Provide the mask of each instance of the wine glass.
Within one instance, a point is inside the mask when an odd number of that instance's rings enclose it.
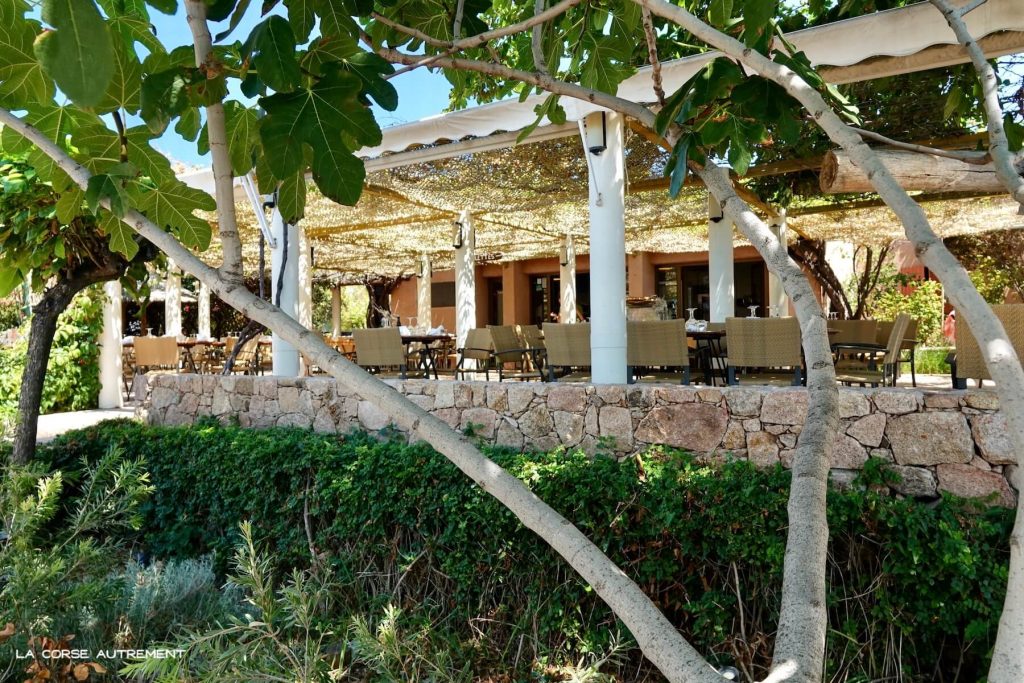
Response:
[[[752,318],[757,318],[756,312],[759,307],[758,305],[752,305],[747,307],[750,312],[749,316],[747,317]]]

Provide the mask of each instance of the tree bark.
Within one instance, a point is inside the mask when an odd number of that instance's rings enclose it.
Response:
[[[90,285],[122,277],[127,265],[126,260],[109,253],[106,258],[97,263],[88,262],[67,276],[59,278],[45,293],[34,309],[30,326],[29,341],[18,404],[18,416],[11,459],[14,464],[25,465],[35,457],[37,428],[42,396],[49,358],[59,316],[69,306],[75,295]]]
[[[1024,371],[1001,323],[973,285],[967,273],[932,229],[923,210],[904,190],[858,133],[845,123],[825,101],[821,95],[796,73],[709,26],[684,9],[662,0],[635,0],[656,14],[674,22],[701,40],[781,86],[804,107],[827,135],[849,153],[851,158],[869,177],[875,190],[898,217],[919,258],[942,282],[946,294],[977,339],[999,397],[1001,410],[1007,419],[1007,435],[1015,453],[1024,454]],[[1011,553],[1008,588],[989,677],[993,683],[1018,683],[1024,679],[1024,648],[1019,647],[1024,636],[1024,508],[1018,501],[1015,523],[1010,542]],[[1004,134],[993,137],[990,147],[994,161],[1007,154]],[[1002,133],[998,101],[994,107],[986,102],[991,134],[994,125]],[[1024,189],[1011,177],[1003,177],[1020,202]],[[972,60],[984,74],[984,58],[976,59],[972,51]],[[969,49],[977,45],[969,35],[961,40]],[[991,85],[986,77],[983,81],[987,101]]]
[[[212,292],[244,315],[272,329],[315,363],[364,399],[374,404],[403,431],[430,444],[476,483],[505,506],[527,527],[552,547],[584,579],[624,623],[647,658],[673,683],[697,683],[723,680],[653,604],[648,596],[572,523],[537,497],[521,482],[479,452],[468,437],[451,429],[446,423],[346,359],[323,341],[319,334],[307,329],[282,311],[226,279],[136,209],[125,211],[123,222],[158,247],[185,270],[210,287]],[[91,174],[42,133],[1,107],[0,121],[28,139],[61,167],[78,186],[86,188]]]
[[[991,163],[982,165],[967,163],[959,160],[927,154],[895,150],[876,150],[874,152],[900,185],[907,191],[950,192],[1005,192],[1005,188]],[[853,163],[849,154],[841,150],[829,151],[824,157],[820,175],[820,186],[822,191],[828,193],[857,193],[874,192],[875,188],[864,172]]]
[[[847,298],[842,284],[825,258],[824,242],[820,240],[811,240],[801,237],[789,247],[790,254],[799,263],[804,266],[819,283],[840,319],[846,319],[851,317],[850,305]]]

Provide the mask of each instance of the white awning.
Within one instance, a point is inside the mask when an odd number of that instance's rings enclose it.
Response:
[[[790,33],[786,37],[818,67],[848,67],[876,57],[903,57],[937,45],[957,45],[957,39],[939,11],[929,3],[925,2],[901,8],[878,12]],[[470,136],[482,138],[498,131],[517,131],[533,123],[536,117],[533,109],[548,96],[544,94],[531,96],[524,100],[505,100],[386,128],[381,145],[359,151],[359,157],[374,158],[388,152],[400,152],[414,145],[432,144],[441,140],[457,141]],[[966,16],[967,25],[976,40],[1001,31],[1024,31],[1024,11],[1021,0],[989,0]],[[665,92],[672,93],[719,53],[709,53],[667,62],[662,65],[662,76]],[[650,66],[645,66],[619,85],[617,96],[636,102],[655,102]],[[584,101],[564,97],[560,100],[569,121],[576,121],[601,107]],[[914,71],[948,65],[951,61],[946,57],[933,64],[915,65]],[[846,70],[842,82],[860,81],[855,70]],[[968,62],[965,53],[959,61]],[[1017,49],[1024,50],[1023,40]]]

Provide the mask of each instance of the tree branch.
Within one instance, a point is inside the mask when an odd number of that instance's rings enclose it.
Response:
[[[549,73],[547,62],[543,50],[543,24],[537,24],[532,27],[531,46],[535,67],[537,71],[545,74]],[[535,0],[535,17],[543,12],[547,0]]]
[[[1001,408],[1007,419],[1008,433],[1016,453],[1024,452],[1024,371],[1001,323],[973,285],[964,269],[933,231],[923,211],[897,182],[862,138],[837,115],[818,92],[796,73],[709,26],[684,9],[663,0],[635,0],[656,14],[676,23],[694,36],[781,86],[807,109],[824,132],[847,151],[856,164],[862,168],[880,196],[899,218],[920,259],[940,277],[948,296],[977,339],[990,374],[995,380]],[[1024,630],[1024,507],[1019,504],[1011,539],[1010,579],[989,677],[995,683],[1015,683],[1024,679],[1024,648],[1019,647],[1019,638]],[[824,641],[824,622],[820,633],[808,634],[808,625],[824,607],[793,593],[799,584],[789,582],[788,562],[783,587],[783,602],[774,659],[776,663],[791,661],[799,666],[801,680],[819,680],[821,676],[821,651]],[[991,149],[995,158],[1007,148],[998,145]],[[997,101],[993,118],[1001,120]],[[802,607],[792,601],[807,603]]]
[[[880,142],[889,146],[909,151],[954,159],[970,164],[983,165],[988,163],[991,159],[990,154],[984,152],[949,150],[930,147],[922,145],[895,140],[875,132],[855,127],[850,127],[864,138]]]
[[[653,20],[649,9],[643,6],[642,11],[642,18],[649,55],[649,59],[652,69],[651,75],[658,105],[663,106],[665,102],[665,94],[662,83],[661,70],[661,64],[657,52],[656,34],[654,29]]]
[[[222,246],[223,260],[220,270],[228,281],[240,283],[244,280],[242,247],[237,225],[234,201],[233,177],[228,148],[223,104],[219,101],[206,107],[208,140],[211,157],[218,216],[218,233]],[[187,21],[193,36],[196,65],[201,69],[210,65],[212,58],[212,40],[206,19],[207,8],[204,0],[185,0]]]
[[[152,243],[185,270],[209,286],[214,294],[249,318],[267,326],[358,395],[380,408],[401,430],[432,445],[478,485],[510,510],[526,527],[536,533],[566,560],[624,622],[647,658],[673,683],[720,683],[723,679],[677,631],[641,589],[573,524],[541,500],[520,481],[477,451],[467,436],[454,431],[446,423],[352,363],[324,342],[319,334],[307,329],[276,307],[250,293],[242,283],[228,281],[215,269],[205,264],[177,240],[138,211],[130,208],[121,220]],[[77,185],[86,189],[91,173],[38,130],[0,107],[0,122],[29,140],[62,168]],[[109,209],[109,198],[100,202]]]
[[[1003,124],[1003,113],[998,94],[999,80],[994,69],[985,56],[983,51],[971,34],[962,16],[976,7],[969,5],[964,8],[956,8],[947,0],[929,0],[941,12],[960,43],[966,50],[977,73],[982,86],[984,107],[986,115],[989,140],[989,152],[995,167],[996,173],[1011,195],[1020,204],[1018,212],[1024,216],[1024,179],[1016,170]],[[1024,654],[1021,654],[1021,672],[1024,677]],[[1024,634],[1023,628],[1019,633]]]

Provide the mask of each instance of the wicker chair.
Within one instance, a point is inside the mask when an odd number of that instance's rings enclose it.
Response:
[[[526,346],[516,333],[516,327],[511,325],[503,326],[488,325],[493,345],[493,356],[499,376],[499,381],[506,379],[518,379],[523,380],[542,379],[542,374],[537,368],[539,361],[536,350]],[[511,365],[511,371],[506,367]]]
[[[904,337],[896,367],[898,377],[900,373],[900,365],[909,364],[912,378],[912,386],[916,388],[916,366],[915,355],[916,347],[919,342],[917,338],[919,324],[917,319],[911,318]],[[879,321],[877,330],[876,343],[887,345],[894,321]]]
[[[903,344],[911,319],[909,315],[901,312],[893,322],[886,345],[882,368],[850,369],[837,369],[837,380],[844,384],[870,385],[874,387],[883,386],[894,386],[896,382],[898,365]]]
[[[799,324],[795,318],[726,318],[727,358],[727,382],[732,385],[739,384],[798,385],[802,384],[802,350]],[[739,375],[736,369],[744,369],[749,371]]]
[[[457,349],[458,359],[455,369],[455,377],[458,378],[460,372],[464,380],[468,371],[465,367],[465,360],[474,360],[478,362],[478,368],[482,363],[485,374],[485,379],[489,381],[489,375],[490,367],[494,357],[491,331],[486,328],[474,328],[467,331],[465,346]]]
[[[356,362],[359,366],[375,374],[383,376],[387,374],[396,375],[402,379],[406,379],[408,374],[408,361],[399,329],[395,327],[353,330],[353,339],[355,344]]]
[[[232,374],[254,375],[259,374],[260,368],[257,360],[258,338],[251,338],[245,342],[235,357],[235,360],[232,366]],[[229,358],[237,343],[237,338],[227,338],[225,346],[225,358]]]
[[[136,337],[134,343],[135,364],[130,393],[134,393],[136,399],[143,399],[148,393],[148,383],[145,377],[150,374],[172,374],[180,372],[180,356],[177,341],[174,337],[153,337]]]
[[[545,323],[543,327],[547,352],[547,365],[546,370],[549,380],[580,381],[589,382],[591,365],[590,323],[567,324]],[[560,378],[558,371],[564,373]]]
[[[975,379],[980,387],[984,379],[992,380],[983,359],[977,342],[965,323],[958,321],[956,332],[956,354],[951,364],[953,387],[960,389],[966,388],[966,379]],[[1019,357],[1024,357],[1024,304],[1003,304],[992,306],[993,311],[1002,323],[1010,341]]]
[[[523,341],[525,347],[529,349],[529,357],[532,363],[536,363],[533,369],[543,372],[543,365],[546,359],[546,347],[542,330],[535,325],[517,325],[517,332]]]
[[[627,321],[627,364],[630,368],[632,377],[637,381],[657,381],[672,380],[682,384],[690,384],[690,353],[687,341],[685,321],[680,319],[663,321]]]

